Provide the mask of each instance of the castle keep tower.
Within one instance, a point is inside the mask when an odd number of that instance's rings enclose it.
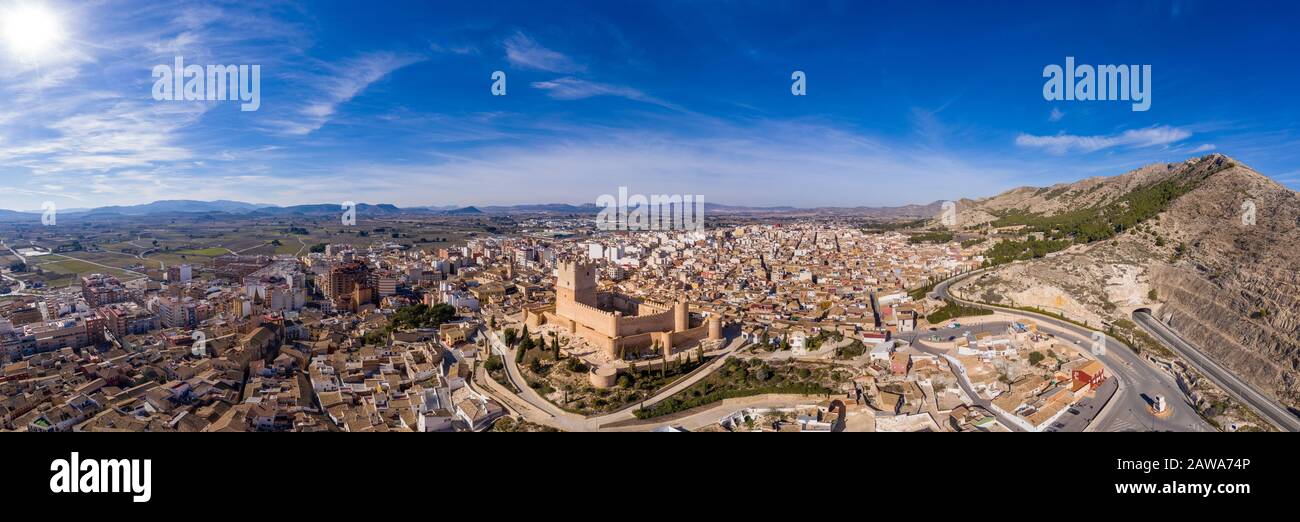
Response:
[[[593,306],[597,306],[596,283],[594,269],[592,265],[580,262],[560,262],[557,269],[558,273],[556,284],[556,296],[558,302],[574,302]]]
[[[707,338],[720,337],[720,323],[711,325],[704,321],[692,328],[688,303],[683,298],[672,304],[645,302],[634,297],[614,292],[600,292],[596,286],[596,266],[580,261],[559,261],[555,271],[555,304],[525,311],[525,323],[535,327],[547,324],[557,325],[572,335],[581,337],[601,350],[611,359],[622,358],[626,355],[652,353],[662,348],[664,356],[672,356],[674,348],[687,349],[692,344]]]

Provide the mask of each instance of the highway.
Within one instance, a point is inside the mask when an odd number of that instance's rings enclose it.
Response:
[[[1119,340],[1099,332],[1105,340],[1107,349],[1098,357],[1106,367],[1110,378],[1119,379],[1119,389],[1113,399],[1113,404],[1094,421],[1099,431],[1216,431],[1196,411],[1170,374],[1149,364]],[[978,307],[1032,320],[1038,324],[1039,330],[1087,347],[1091,345],[1091,337],[1096,331],[1044,315],[970,301],[955,296],[950,293],[951,286],[981,275],[981,270],[954,277],[936,284],[933,292],[940,298],[948,298],[965,305]],[[1151,415],[1149,406],[1157,395],[1164,396],[1171,411],[1164,419]]]
[[[1181,337],[1178,333],[1162,323],[1145,311],[1139,310],[1132,315],[1136,323],[1171,349],[1236,399],[1247,404],[1281,430],[1294,432],[1300,431],[1300,420],[1285,407],[1260,392]]]
[[[7,274],[0,273],[0,277],[13,282],[17,285],[17,289],[7,295],[21,296],[19,295],[32,295],[25,293],[26,283],[19,279],[12,277]],[[27,260],[14,249],[1,240],[0,242],[0,247],[9,250],[12,254],[20,259],[22,263],[26,264]]]

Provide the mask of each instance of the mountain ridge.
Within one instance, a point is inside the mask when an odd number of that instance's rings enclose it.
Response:
[[[1048,254],[997,267],[969,284],[969,295],[986,302],[1045,310],[1095,325],[1107,325],[1146,349],[1158,350],[1131,321],[1133,310],[1148,309],[1221,364],[1266,393],[1294,408],[1300,404],[1300,243],[1300,195],[1226,155],[1215,154],[1178,163],[1150,165],[1109,179],[1110,186],[1092,190],[1106,193],[1106,197],[1090,200],[1091,208],[1124,209],[1129,194],[1165,190],[1170,199],[1156,213],[1101,240],[1073,244]],[[979,231],[997,221],[980,219],[1023,205],[1049,219],[1078,214],[1079,210],[1051,202],[1044,192],[1032,195],[1008,192],[971,205],[959,212],[959,223]],[[1080,182],[1062,187],[1056,197],[1093,187]],[[1207,397],[1199,397],[1202,413],[1221,414]]]

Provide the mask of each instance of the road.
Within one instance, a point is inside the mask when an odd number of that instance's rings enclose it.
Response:
[[[1170,348],[1190,364],[1237,400],[1247,404],[1278,428],[1287,431],[1295,432],[1300,431],[1300,420],[1284,406],[1268,397],[1206,355],[1198,348],[1185,340],[1178,333],[1154,318],[1149,313],[1139,310],[1133,314],[1133,319],[1144,329]]]
[[[1002,425],[1013,431],[1026,431],[1018,421],[994,408],[991,401],[982,397],[971,387],[964,368],[957,362],[949,359],[950,365],[958,377],[957,382],[973,404],[977,405],[994,414]],[[916,339],[915,333],[910,345],[924,352],[947,358],[947,350],[932,347]]]
[[[960,303],[1033,320],[1039,326],[1039,330],[1084,346],[1090,346],[1093,334],[1100,334],[1105,341],[1107,349],[1098,357],[1106,367],[1111,378],[1118,379],[1119,389],[1111,400],[1116,402],[1094,422],[1100,431],[1216,431],[1195,410],[1170,374],[1149,364],[1119,340],[1099,332],[1048,316],[966,300],[951,294],[951,287],[981,274],[980,270],[946,280],[935,286],[934,293],[940,298],[950,298]],[[1148,407],[1157,395],[1164,396],[1171,411],[1165,418],[1152,417]]]
[[[50,256],[71,260],[83,262],[95,266],[111,270],[117,270],[143,278],[147,277],[147,274],[141,273],[136,271],[104,264],[88,260],[65,255],[52,253]]]
[[[0,277],[13,282],[17,285],[17,290],[14,291],[7,295],[21,296],[22,295],[35,295],[25,293],[26,287],[26,283],[23,281],[0,272]],[[26,259],[10,246],[3,242],[0,242],[0,247],[7,249],[15,256],[19,258],[22,263],[26,264]]]
[[[543,397],[527,384],[515,361],[515,350],[506,346],[493,332],[483,330],[480,335],[486,335],[494,353],[501,357],[506,369],[506,375],[513,385],[521,391],[517,393],[510,392],[500,385],[492,386],[494,396],[511,402],[515,409],[530,421],[568,431],[596,431],[610,423],[631,423],[637,419],[633,412],[637,407],[653,405],[689,387],[723,366],[727,358],[747,345],[739,339],[734,339],[722,350],[707,353],[706,356],[714,358],[709,363],[659,391],[652,397],[614,412],[592,417],[586,417],[566,411]],[[675,425],[671,420],[657,423],[638,424],[634,427],[639,430],[647,430],[662,426]]]
[[[143,246],[135,243],[141,239],[138,236],[137,239],[133,241],[129,241],[128,244],[143,249],[139,254],[135,254],[135,257],[144,261],[148,260],[147,257],[152,252],[159,250],[159,248],[155,246]],[[165,262],[158,260],[151,260],[159,263],[159,270],[165,271],[167,268]]]

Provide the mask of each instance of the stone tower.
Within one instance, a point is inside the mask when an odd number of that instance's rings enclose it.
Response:
[[[713,340],[717,340],[722,339],[722,325],[721,318],[716,315],[710,315],[707,321],[708,327],[708,339]]]
[[[679,299],[675,304],[673,309],[674,315],[674,331],[681,332],[689,329],[689,312],[687,302],[683,299]]]
[[[595,272],[592,265],[580,262],[560,262],[557,269],[556,294],[557,302],[574,302],[593,306],[597,305]]]

